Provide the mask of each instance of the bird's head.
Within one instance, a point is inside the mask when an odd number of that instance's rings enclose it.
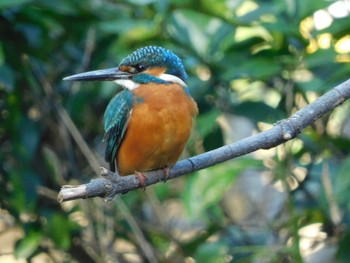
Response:
[[[121,61],[118,67],[106,69],[91,71],[74,75],[64,78],[64,80],[79,81],[107,80],[114,81],[122,86],[131,90],[136,88],[142,84],[146,84],[152,82],[165,84],[170,83],[178,83],[184,87],[186,86],[185,82],[187,79],[187,75],[184,69],[181,59],[171,51],[162,47],[152,46],[148,46],[136,50]]]

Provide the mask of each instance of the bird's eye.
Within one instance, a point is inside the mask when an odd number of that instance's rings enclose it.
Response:
[[[140,64],[136,64],[136,65],[132,67],[138,72],[141,72],[145,70],[147,68],[145,66]]]

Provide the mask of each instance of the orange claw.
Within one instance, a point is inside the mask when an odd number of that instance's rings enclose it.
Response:
[[[143,191],[145,191],[146,187],[145,182],[146,178],[144,174],[140,172],[135,171],[134,173],[138,178],[139,180]]]

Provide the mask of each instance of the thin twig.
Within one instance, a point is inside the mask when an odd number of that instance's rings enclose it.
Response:
[[[100,165],[97,159],[86,143],[84,139],[81,134],[64,108],[63,109],[60,105],[56,107],[57,112],[59,116],[74,139],[76,143],[85,157],[88,161],[90,165],[90,166],[94,171],[97,175],[99,172],[98,168]]]
[[[349,79],[328,92],[312,103],[303,108],[287,119],[282,120],[276,123],[275,126],[268,130],[236,142],[202,154],[180,161],[176,165],[170,169],[168,180],[206,168],[240,156],[242,156],[260,149],[269,149],[274,147],[294,138],[306,127],[315,122],[319,118],[343,103],[346,100],[350,98],[350,79]],[[110,200],[117,194],[124,193],[142,187],[136,175],[126,176],[122,177],[107,170],[102,167],[101,172],[102,178],[94,179],[86,184],[75,186],[64,186],[59,193],[58,198],[60,202],[76,199],[85,198],[89,198],[98,196]],[[146,178],[145,183],[146,186],[160,182],[165,179],[163,170],[159,170],[145,173]]]

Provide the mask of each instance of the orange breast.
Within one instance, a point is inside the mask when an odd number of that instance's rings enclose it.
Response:
[[[197,114],[197,106],[193,99],[186,94],[181,86],[177,84],[168,85],[154,84],[150,83],[141,86],[133,91],[136,99],[126,133],[116,158],[118,170],[121,175],[126,175],[134,173],[136,171],[140,172],[153,170],[174,165],[180,156],[189,137],[192,126],[193,117]]]

